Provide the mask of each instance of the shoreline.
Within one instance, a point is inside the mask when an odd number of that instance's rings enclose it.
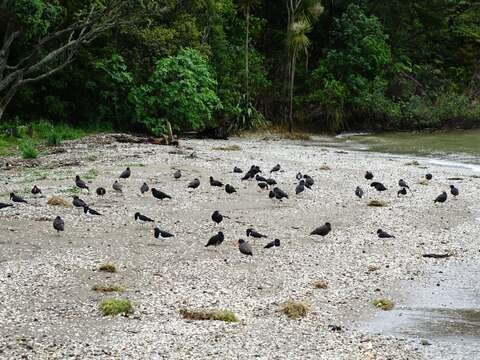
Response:
[[[6,357],[27,353],[39,358],[72,353],[99,358],[122,354],[126,358],[238,358],[282,359],[287,358],[324,358],[391,357],[398,359],[428,358],[428,349],[411,340],[406,341],[361,332],[355,329],[355,319],[366,313],[378,311],[371,304],[372,298],[388,298],[395,295],[394,287],[398,281],[428,275],[428,264],[419,256],[422,251],[457,251],[446,266],[480,258],[476,242],[478,224],[475,220],[480,180],[469,177],[460,182],[461,197],[433,207],[433,198],[450,184],[448,177],[474,175],[473,170],[444,167],[420,162],[420,166],[406,166],[404,159],[362,155],[349,150],[338,154],[334,149],[296,145],[291,141],[233,140],[185,140],[179,149],[164,146],[103,143],[92,137],[60,146],[70,152],[46,156],[45,163],[78,160],[81,164],[48,170],[45,179],[35,180],[45,193],[68,197],[69,193],[59,191],[72,187],[72,174],[86,174],[91,168],[98,172],[91,184],[107,187],[105,200],[92,195],[81,196],[105,217],[88,222],[72,209],[60,209],[45,205],[46,199],[40,199],[39,205],[0,211],[1,232],[6,235],[0,266],[0,301],[8,306],[3,310],[0,346]],[[290,199],[281,204],[274,203],[252,182],[241,182],[232,169],[235,164],[244,169],[255,163],[267,170],[279,162],[286,171],[275,176],[281,188],[289,193]],[[114,282],[126,287],[126,293],[112,295],[132,299],[135,311],[132,317],[103,318],[98,310],[99,300],[109,297],[89,290],[93,284]],[[242,236],[248,226],[281,239],[283,246],[273,253],[265,251],[260,240],[254,247],[254,259],[252,263],[241,257],[232,242]],[[233,325],[210,321],[184,321],[179,314],[181,308],[225,308],[234,311],[242,322]],[[162,227],[175,233],[177,237],[159,243],[148,229],[140,229],[131,219],[136,209],[161,220]],[[233,218],[223,225],[227,239],[217,252],[205,250],[203,244],[217,231],[208,217],[215,208]],[[312,312],[300,321],[289,320],[279,312],[279,305],[290,298],[307,302]],[[0,184],[0,194],[30,186],[29,169],[8,172],[8,184]],[[113,181],[127,164],[132,164],[132,178],[125,183],[125,197],[116,196],[109,191]],[[295,173],[302,170],[315,178],[314,191],[294,196]],[[173,200],[161,203],[148,196],[140,197],[138,189],[143,180],[173,196]],[[368,168],[391,189],[384,195],[375,194],[362,177]],[[356,185],[362,185],[369,198],[379,198],[391,203],[388,208],[371,208],[353,194]],[[51,230],[50,219],[60,211],[66,222],[68,235],[56,238]],[[232,197],[208,185],[208,175],[237,187],[237,193]],[[414,197],[396,199],[396,183],[400,177],[408,181],[415,193]],[[307,236],[311,230],[326,221],[332,222],[333,232],[323,240]],[[107,277],[95,269],[106,260],[115,263],[120,271]],[[378,226],[398,236],[392,241],[380,241],[374,235]],[[34,348],[29,350],[15,339],[26,332],[30,328],[35,335],[25,341]],[[203,185],[195,192],[187,191],[185,184],[197,176]],[[428,186],[416,184],[426,171],[434,173],[434,178]],[[312,283],[321,280],[328,281],[328,289],[314,289]],[[185,174],[178,182],[171,176],[177,167]],[[330,332],[327,327],[332,324],[342,326],[342,332]],[[236,144],[241,150],[214,150]],[[36,294],[37,302],[29,309],[32,294]],[[378,267],[375,271],[368,271],[369,264]],[[319,170],[325,163],[331,170]]]

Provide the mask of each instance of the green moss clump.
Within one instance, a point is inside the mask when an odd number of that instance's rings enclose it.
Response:
[[[120,314],[128,315],[133,313],[133,307],[131,303],[128,299],[105,299],[100,303],[100,308],[104,316],[112,315],[112,316]]]
[[[193,320],[210,320],[215,321],[234,322],[238,322],[239,320],[233,312],[229,310],[216,310],[212,311],[202,310],[195,310],[181,309],[180,314],[184,319]]]
[[[376,307],[381,309],[385,311],[391,310],[394,308],[394,304],[393,301],[386,299],[374,299],[373,301],[372,299],[372,304]]]

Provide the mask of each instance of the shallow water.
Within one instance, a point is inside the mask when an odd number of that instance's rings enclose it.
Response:
[[[427,280],[416,280],[400,284],[400,299],[392,311],[378,311],[373,319],[366,320],[359,325],[360,329],[364,331],[399,337],[413,338],[420,343],[420,339],[428,341],[429,345],[424,348],[428,359],[474,359],[480,357],[480,288],[477,283],[480,276],[480,265],[474,265],[451,267],[441,266],[442,262],[450,260],[438,260],[439,265],[433,267],[436,273]]]
[[[474,165],[473,170],[480,171],[480,130],[471,130],[467,131],[461,131],[439,132],[424,134],[416,133],[386,133],[373,135],[365,133],[347,133],[341,134],[335,137],[319,136],[314,135],[306,144],[361,151],[368,151],[387,154],[391,155],[394,154],[400,157],[410,157],[415,156],[421,158],[426,158],[435,164],[448,166],[458,164],[467,164]]]

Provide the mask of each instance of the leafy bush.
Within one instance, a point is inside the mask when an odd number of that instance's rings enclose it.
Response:
[[[22,158],[27,159],[32,159],[37,158],[38,154],[38,153],[32,141],[28,139],[27,139],[20,141],[20,149],[22,156]]]
[[[335,48],[328,50],[325,58],[321,60],[317,69],[312,73],[312,77],[309,83],[309,88],[313,89],[305,99],[309,103],[319,103],[326,117],[325,128],[337,131],[345,127],[348,118],[360,118],[363,122],[366,117],[372,117],[375,121],[389,119],[400,115],[400,108],[385,96],[387,83],[384,79],[387,69],[391,64],[392,60],[390,47],[387,42],[387,37],[379,20],[374,16],[367,16],[358,5],[351,4],[340,18],[336,21],[333,33]]]
[[[177,56],[172,56],[159,60],[156,64],[154,72],[147,83],[134,89],[130,94],[129,99],[135,106],[137,118],[153,133],[157,135],[166,131],[166,120],[170,121],[174,130],[187,129],[200,129],[214,123],[214,113],[222,108],[221,102],[215,92],[217,84],[213,77],[206,60],[197,50],[187,48],[180,51]]]

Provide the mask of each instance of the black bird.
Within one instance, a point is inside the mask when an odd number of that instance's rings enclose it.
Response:
[[[255,180],[258,182],[267,182],[267,179],[264,177],[258,174],[255,176]]]
[[[8,207],[12,207],[14,205],[12,204],[0,203],[0,209],[3,209]]]
[[[79,175],[76,175],[75,182],[76,186],[82,190],[85,189],[88,191],[89,191],[89,188],[83,180],[81,180]]]
[[[134,215],[134,217],[135,221],[136,221],[142,224],[142,225],[149,222],[154,222],[154,220],[146,216],[141,214],[138,212],[137,211]]]
[[[239,241],[238,239],[239,249],[240,253],[241,253],[248,256],[253,256],[253,251],[251,246],[250,243],[242,239],[240,239]]]
[[[258,185],[262,190],[268,189],[268,187],[269,187],[267,183],[263,182],[258,182],[257,186]]]
[[[120,174],[119,178],[124,179],[126,179],[130,177],[131,173],[130,168],[128,167]]]
[[[261,172],[261,171],[259,167],[255,165],[252,165],[251,167],[245,174],[241,179],[242,181],[254,178],[257,173]]]
[[[191,181],[188,185],[188,188],[192,188],[195,189],[199,187],[200,183],[199,179],[195,178],[195,179]]]
[[[441,203],[445,202],[447,199],[447,194],[444,190],[440,195],[438,195],[434,201],[435,204],[437,202]]]
[[[88,205],[81,199],[77,196],[76,195],[72,197],[74,198],[73,199],[72,204],[78,209],[88,207]]]
[[[266,183],[271,186],[276,185],[277,183],[274,179],[270,178],[268,179],[266,179]]]
[[[296,195],[300,194],[301,193],[305,190],[305,182],[304,180],[300,180],[299,184],[296,187],[295,191]]]
[[[219,233],[215,235],[210,238],[205,246],[205,247],[212,246],[219,246],[224,240],[224,236],[223,232],[220,231]]]
[[[248,228],[246,231],[246,233],[247,237],[252,236],[250,237],[257,238],[267,238],[267,236],[259,233],[253,229],[252,228]]]
[[[433,176],[431,175],[433,174],[427,173],[425,176],[425,177],[427,180],[431,180]]]
[[[312,177],[306,174],[304,175],[303,176],[305,180],[305,186],[310,189],[312,185],[313,186],[314,185],[314,181]]]
[[[230,219],[228,218],[230,217],[222,215],[217,209],[216,211],[214,211],[211,217],[212,220],[217,224],[218,224],[223,221],[223,217],[224,218]]]
[[[154,188],[151,189],[151,190],[153,197],[154,197],[161,200],[166,199],[171,199],[171,196],[161,191]]]
[[[280,245],[280,240],[278,239],[273,239],[275,240],[268,243],[268,244],[263,247],[266,249],[274,247],[279,247]]]
[[[217,180],[214,180],[212,176],[210,176],[210,185],[212,186],[219,187],[223,187],[223,183]]]
[[[303,176],[299,171],[296,175],[296,179],[299,180],[301,180]]]
[[[277,187],[276,186],[273,190],[276,199],[281,200],[284,198],[287,198],[288,200],[288,194],[282,190]]]
[[[13,192],[11,193],[10,194],[10,200],[16,203],[26,203],[28,202],[21,197],[17,195],[16,196]]]
[[[165,238],[174,237],[174,234],[168,232],[161,229],[157,227],[155,227],[154,230],[154,237],[158,239],[160,235],[160,237]]]
[[[180,170],[176,170],[176,171],[173,176],[174,176],[175,179],[180,179],[180,178],[182,175]]]
[[[452,190],[450,190],[452,195],[455,197],[459,195],[459,189],[454,186],[455,185],[450,185],[450,189]]]
[[[364,175],[365,179],[369,180],[373,179],[374,176],[372,172],[368,171],[366,171],[365,176]]]
[[[85,206],[84,209],[84,213],[87,214],[97,216],[101,216],[101,214],[95,210],[90,208],[91,207]]]
[[[226,184],[225,189],[225,191],[229,194],[235,193],[236,191],[236,190],[232,185],[228,184]]]
[[[58,216],[54,219],[53,223],[53,227],[57,232],[57,234],[64,231],[64,220],[59,216]]]
[[[406,195],[407,193],[406,188],[402,187],[399,191],[398,189],[397,196],[398,197],[401,195]]]
[[[360,198],[362,198],[364,194],[364,191],[358,186],[357,186],[355,191],[355,195]]]
[[[100,187],[96,189],[96,194],[99,196],[104,196],[106,194],[106,190],[102,187]]]
[[[145,181],[140,188],[141,193],[142,195],[147,192],[149,191],[149,187]]]
[[[315,235],[326,236],[331,230],[331,224],[328,222],[325,223],[325,224],[319,227],[318,227],[311,232],[310,235]]]
[[[407,183],[402,179],[400,179],[398,183],[398,184],[401,188],[405,188],[409,189],[409,187]]]
[[[117,192],[123,193],[122,192],[122,186],[116,179],[112,186],[113,189]]]
[[[271,199],[275,198],[275,192],[272,190],[270,190],[269,193],[269,198],[271,198]]]
[[[275,165],[270,171],[270,173],[274,172],[278,172],[281,168],[279,164]]]
[[[382,191],[386,191],[387,189],[382,183],[378,182],[373,182],[369,185],[372,187],[375,187],[376,190],[380,192]]]
[[[252,178],[254,177],[250,175],[253,175],[249,172],[247,172],[241,179],[242,181],[247,180]]]
[[[31,193],[35,196],[36,196],[42,193],[41,189],[39,188],[38,188],[35,184],[31,190]]]
[[[233,170],[234,173],[242,173],[243,172],[242,169],[239,168],[235,166]]]
[[[378,229],[377,232],[378,237],[381,238],[395,238],[395,236],[389,234],[381,229]]]

